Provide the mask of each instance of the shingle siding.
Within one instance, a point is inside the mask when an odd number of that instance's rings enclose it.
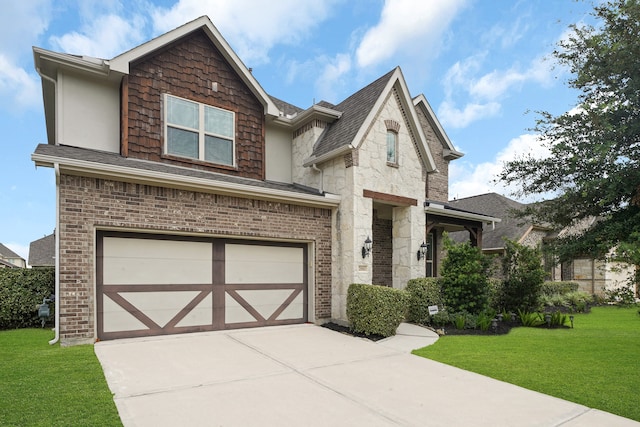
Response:
[[[60,335],[63,343],[88,342],[95,338],[94,309],[95,305],[94,270],[96,228],[146,231],[150,233],[184,233],[214,236],[232,236],[257,239],[290,239],[315,243],[315,275],[313,279],[315,291],[315,319],[325,319],[331,317],[331,210],[258,200],[77,176],[63,174],[60,178]]]
[[[264,108],[203,32],[198,31],[174,44],[169,48],[132,65],[128,81],[128,155],[137,158],[174,164],[257,179],[264,179]],[[237,168],[212,165],[204,162],[192,161],[175,157],[163,156],[163,132],[162,95],[166,93],[235,112],[236,139],[235,148]],[[212,90],[212,83],[217,83],[217,91]]]

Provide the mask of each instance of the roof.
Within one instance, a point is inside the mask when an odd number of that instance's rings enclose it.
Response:
[[[124,157],[119,154],[69,146],[39,144],[32,155],[32,160],[39,166],[51,167],[56,164],[60,165],[61,170],[84,173],[109,179],[120,179],[157,185],[164,184],[179,188],[194,189],[232,195],[282,201],[287,201],[316,206],[336,206],[341,198],[335,195],[321,192],[316,189],[300,185],[258,180],[211,172],[132,158]]]
[[[313,154],[317,157],[335,150],[352,143],[359,130],[394,73],[394,69],[379,78],[367,86],[350,96],[340,103],[332,107],[334,109],[343,113],[341,118],[332,125],[326,130],[315,144]],[[329,103],[324,103],[325,106],[329,106]]]
[[[19,258],[21,259],[22,257],[4,245],[0,243],[0,257],[5,258]]]
[[[55,234],[51,234],[30,243],[28,264],[33,267],[54,266],[55,264]]]
[[[526,205],[496,193],[488,193],[486,194],[478,195],[450,201],[450,205],[456,208],[482,212],[492,216],[500,217],[503,220],[493,228],[483,231],[483,249],[496,249],[504,247],[504,239],[518,241],[523,238],[534,225],[514,216],[513,210],[522,210]],[[465,231],[456,233],[451,233],[451,238],[456,241],[466,241],[468,237]]]
[[[446,160],[454,160],[464,156],[462,152],[457,151],[445,131],[426,98],[423,93],[413,98],[414,105],[424,109],[425,114],[437,137],[440,141],[444,149],[444,156]]]

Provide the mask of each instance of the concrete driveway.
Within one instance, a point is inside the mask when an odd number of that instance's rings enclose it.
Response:
[[[297,325],[98,342],[95,351],[102,365],[124,426],[439,426],[639,426],[639,423],[415,356],[406,352],[406,341],[395,348],[393,340],[377,343],[345,335],[313,325]]]

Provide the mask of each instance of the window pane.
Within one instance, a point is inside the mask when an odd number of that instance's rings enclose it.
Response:
[[[232,141],[207,135],[205,138],[205,160],[216,163],[231,165],[233,164],[233,145]]]
[[[197,158],[199,157],[198,142],[198,134],[196,133],[170,127],[167,127],[167,153],[186,157]]]
[[[198,104],[169,96],[167,98],[167,113],[167,119],[169,123],[191,128],[195,129],[199,129],[198,108]]]
[[[233,121],[233,113],[215,108],[205,107],[205,132],[227,137],[233,140],[233,130],[234,126]]]
[[[396,161],[396,134],[393,132],[388,131],[390,132],[387,132],[387,161],[393,163],[397,162]]]

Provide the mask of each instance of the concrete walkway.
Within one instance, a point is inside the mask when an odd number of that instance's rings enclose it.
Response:
[[[435,342],[436,334],[405,325],[396,337],[375,343],[312,325],[296,325],[98,342],[95,351],[102,365],[124,426],[478,426],[640,426],[633,421],[515,386],[409,354],[410,350]]]

